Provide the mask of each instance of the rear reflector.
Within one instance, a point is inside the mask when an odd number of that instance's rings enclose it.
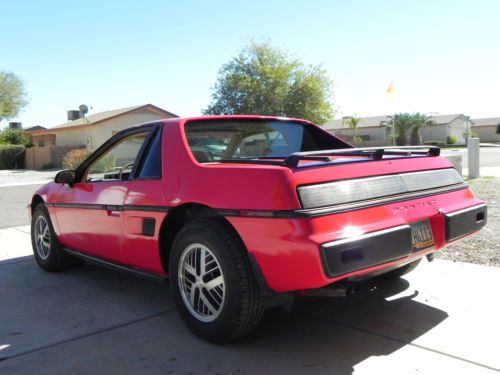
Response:
[[[420,191],[464,183],[463,179],[455,169],[445,169],[406,173],[384,176],[355,179],[321,184],[298,187],[298,192],[303,208],[315,208],[343,204],[408,193]]]

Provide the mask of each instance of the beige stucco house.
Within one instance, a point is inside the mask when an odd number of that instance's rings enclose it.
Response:
[[[420,133],[424,142],[427,141],[439,141],[446,142],[449,136],[454,136],[457,140],[457,144],[465,144],[465,135],[470,129],[473,122],[466,116],[462,114],[453,114],[449,115],[438,115],[431,118],[435,125],[421,128]],[[367,117],[361,119],[356,132],[356,136],[360,137],[363,142],[363,146],[381,146],[390,144],[390,128],[381,124],[391,119],[387,116],[373,116]],[[344,124],[344,119],[338,119],[327,122],[324,126],[324,128],[338,136],[348,140],[352,140],[353,134],[353,130]]]
[[[46,129],[35,130],[29,132],[30,138],[34,146],[26,151],[26,169],[39,169],[49,164],[56,167],[60,167],[62,158],[68,151],[77,148],[86,148],[90,150],[95,150],[114,134],[128,127],[147,122],[167,118],[178,117],[174,114],[151,104],[137,106],[118,109],[93,114]]]
[[[500,134],[496,133],[497,128],[500,123],[500,117],[496,117],[492,118],[487,118],[473,119],[474,124],[472,127],[472,131],[478,135],[481,142],[500,142]]]

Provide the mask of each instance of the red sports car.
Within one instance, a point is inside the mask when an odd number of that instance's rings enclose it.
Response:
[[[315,295],[336,295],[348,293],[358,280],[383,274],[388,278],[396,278],[413,269],[424,256],[429,257],[450,243],[478,230],[486,224],[487,209],[436,147],[394,147],[356,148],[312,123],[302,120],[257,116],[218,116],[166,120],[131,127],[115,135],[100,147],[75,170],[59,172],[54,180],[35,193],[31,202],[33,251],[37,262],[46,271],[56,271],[88,261],[168,280],[180,314],[190,329],[203,338],[219,343],[231,341],[251,331],[259,322],[266,307],[289,303],[297,293]]]

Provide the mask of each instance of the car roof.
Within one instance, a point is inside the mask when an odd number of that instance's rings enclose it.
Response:
[[[289,121],[298,122],[306,124],[313,124],[306,120],[302,119],[274,116],[247,115],[212,115],[210,116],[198,116],[194,117],[174,118],[170,118],[161,121],[165,124],[183,124],[187,122],[197,121],[218,120],[230,121],[231,120],[261,120],[284,121]]]

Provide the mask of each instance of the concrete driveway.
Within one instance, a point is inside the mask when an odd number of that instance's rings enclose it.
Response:
[[[426,262],[406,278],[392,284],[377,281],[365,284],[357,295],[348,298],[326,299],[309,299],[298,305],[291,314],[272,310],[256,332],[247,338],[226,346],[216,346],[198,339],[189,332],[177,316],[167,286],[90,265],[56,274],[45,273],[37,267],[31,254],[28,227],[0,229],[0,374],[171,374],[397,374],[489,374],[498,373],[500,362],[498,347],[500,306],[496,288],[500,283],[500,269],[445,261]]]

